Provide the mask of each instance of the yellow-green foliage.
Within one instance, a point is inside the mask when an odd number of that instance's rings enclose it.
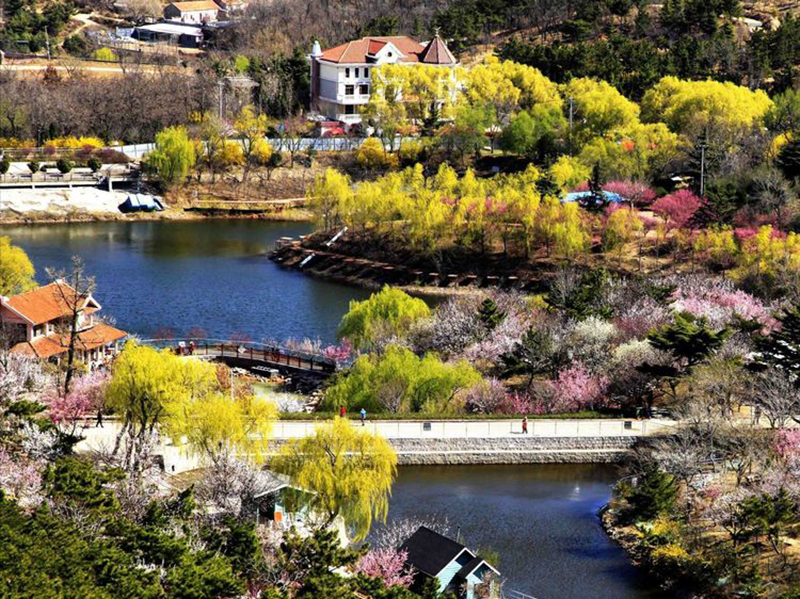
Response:
[[[28,148],[32,149],[36,147],[36,141],[32,139],[18,139],[14,137],[0,137],[0,147],[5,148]]]
[[[290,476],[293,484],[304,491],[299,500],[306,502],[311,515],[317,515],[324,526],[341,519],[356,541],[365,539],[374,518],[384,522],[388,511],[388,502],[396,472],[397,456],[387,441],[344,419],[337,418],[332,422],[317,426],[314,436],[288,441],[271,463],[272,469]]]
[[[94,52],[92,56],[94,60],[103,61],[117,61],[118,59],[117,55],[109,48],[104,47],[98,49]]]
[[[383,145],[379,139],[374,137],[370,137],[363,142],[356,153],[356,162],[362,168],[372,170],[384,170],[397,167],[399,162],[396,155],[385,151]]]
[[[95,148],[103,148],[105,145],[101,139],[93,137],[82,137],[69,136],[67,137],[60,137],[51,139],[45,142],[45,147],[51,147],[69,149],[80,149],[89,146]]]
[[[34,267],[24,250],[11,244],[9,236],[0,236],[0,295],[10,296],[26,291],[35,287],[34,273]]]
[[[677,134],[672,132],[662,123],[644,125],[636,122],[612,135],[594,137],[584,145],[577,159],[589,170],[597,163],[608,177],[619,179],[645,180],[662,172],[677,155],[681,147],[681,143]]]
[[[704,255],[705,259],[712,264],[723,267],[730,266],[736,261],[739,250],[733,232],[730,228],[714,228],[701,231],[694,241],[694,250]]]
[[[609,217],[606,227],[603,232],[603,246],[608,252],[617,249],[621,251],[624,246],[635,238],[636,234],[644,228],[641,219],[635,210],[626,207],[615,210]]]
[[[430,310],[424,301],[410,296],[402,290],[386,286],[380,292],[372,294],[368,299],[361,301],[351,300],[348,312],[343,316],[338,333],[341,338],[347,338],[357,348],[367,346],[380,339],[395,336],[404,336],[415,322],[430,316]]]
[[[385,175],[373,181],[360,182],[355,190],[344,175],[329,171],[318,177],[309,194],[310,205],[318,220],[329,226],[340,223],[352,228],[370,228],[408,243],[412,249],[428,255],[454,242],[483,250],[490,248],[504,235],[517,232],[516,224],[522,225],[523,241],[529,249],[541,244],[565,257],[572,257],[588,248],[590,239],[583,213],[576,205],[562,204],[555,197],[543,202],[535,186],[541,175],[532,165],[521,173],[497,176],[490,179],[478,179],[470,169],[460,180],[452,168],[443,163],[435,176],[426,182],[421,165]]]
[[[253,397],[239,397],[233,400],[220,388],[214,364],[183,358],[168,350],[159,351],[154,348],[128,342],[114,364],[111,378],[106,395],[107,404],[130,426],[134,437],[136,432],[161,424],[176,446],[186,442],[190,452],[206,458],[233,456],[260,461],[263,457],[273,421],[277,418],[277,407],[266,399]]]
[[[216,168],[220,170],[225,170],[240,166],[244,163],[245,157],[244,148],[239,142],[232,140],[225,140],[214,158]]]
[[[340,375],[326,393],[324,406],[333,411],[341,405],[351,410],[365,409],[369,412],[419,412],[435,414],[455,413],[459,410],[458,391],[472,387],[481,381],[481,375],[465,360],[452,363],[444,363],[436,356],[430,353],[421,358],[406,348],[390,346],[381,354],[370,354],[359,357],[349,371]]]
[[[392,104],[401,99],[400,106],[407,118],[419,122],[430,116],[431,106],[435,103],[440,104],[440,118],[451,118],[457,85],[456,74],[453,70],[429,65],[417,64],[386,64],[371,70],[372,89],[369,103],[366,109],[366,114],[371,115],[385,111],[384,101]]]
[[[251,396],[231,398],[228,393],[216,391],[206,395],[185,396],[171,405],[165,420],[165,429],[173,440],[185,439],[189,451],[204,458],[233,457],[252,460],[257,463],[263,462],[266,453],[273,422],[278,419],[278,411],[275,404],[261,397]]]
[[[705,126],[710,124],[729,129],[736,129],[747,127],[761,120],[772,106],[772,102],[765,92],[761,90],[754,91],[730,82],[704,81],[685,81],[669,76],[663,78],[653,87],[645,93],[641,103],[643,119],[650,122],[664,122],[675,132],[693,136],[702,131]]]
[[[598,135],[604,135],[613,131],[624,130],[638,123],[639,113],[639,106],[626,98],[615,88],[606,82],[587,78],[575,78],[563,87],[563,97],[573,99],[576,117],[575,122],[575,137],[580,143]]]
[[[164,129],[156,135],[155,144],[155,149],[145,157],[146,164],[158,173],[159,177],[165,184],[170,185],[182,183],[186,178],[190,170],[194,165],[196,160],[195,145],[189,138],[185,128],[178,126]]]
[[[774,276],[780,273],[800,273],[800,235],[792,232],[785,236],[775,235],[771,226],[761,226],[755,236],[743,241],[737,259],[736,276],[743,277],[750,275],[757,276]]]
[[[461,77],[464,97],[472,104],[489,104],[494,107],[498,117],[503,118],[520,109],[529,109],[538,104],[545,104],[559,108],[562,102],[557,85],[544,76],[538,69],[509,61],[499,61],[494,57],[489,57],[484,63],[463,71]]]
[[[254,142],[251,157],[258,165],[267,165],[270,161],[273,155],[274,151],[268,140],[264,139],[259,139]]]
[[[587,181],[591,174],[591,166],[586,165],[575,157],[562,155],[550,166],[549,171],[551,177],[556,184],[565,192],[566,192]]]
[[[307,197],[308,205],[315,215],[317,223],[325,229],[330,228],[338,222],[341,213],[351,210],[352,199],[353,195],[349,177],[329,167],[322,175],[317,177],[312,185],[307,190]]]
[[[403,142],[398,151],[398,155],[400,162],[406,165],[411,165],[417,163],[425,149],[425,145],[420,141],[413,140],[409,141]]]

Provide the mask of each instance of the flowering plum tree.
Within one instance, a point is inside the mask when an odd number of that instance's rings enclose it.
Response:
[[[413,569],[405,564],[408,556],[407,552],[389,548],[369,550],[356,564],[354,568],[356,573],[381,579],[387,588],[398,586],[409,588],[413,582],[414,576]]]

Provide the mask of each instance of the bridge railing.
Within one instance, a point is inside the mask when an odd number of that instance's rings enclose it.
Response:
[[[143,340],[142,343],[165,349],[170,349],[181,355],[194,355],[247,360],[266,364],[316,372],[333,372],[337,370],[338,362],[326,356],[293,350],[284,347],[249,341],[182,338],[184,339],[159,339]]]

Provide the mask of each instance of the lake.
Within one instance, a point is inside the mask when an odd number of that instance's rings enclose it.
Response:
[[[14,243],[24,248],[35,265],[38,282],[47,282],[45,268],[68,269],[72,255],[81,256],[97,284],[96,297],[103,307],[103,313],[115,317],[120,328],[148,339],[160,329],[173,329],[179,338],[194,326],[204,329],[210,338],[228,339],[232,334],[246,334],[251,340],[320,337],[325,343],[335,341],[337,327],[351,300],[367,298],[370,292],[358,288],[307,277],[296,271],[281,269],[266,257],[276,240],[283,236],[296,236],[310,232],[310,224],[247,220],[203,220],[199,221],[110,222],[0,227],[0,235],[9,235]]]
[[[642,574],[629,561],[619,546],[609,539],[600,525],[597,510],[608,501],[617,476],[616,467],[611,465],[544,464],[505,466],[429,466],[401,467],[390,503],[388,520],[428,516],[440,520],[445,518],[461,536],[461,542],[474,550],[486,547],[500,555],[498,568],[505,580],[505,591],[512,589],[540,599],[655,599],[659,596]]]
[[[206,220],[185,222],[123,222],[0,227],[0,235],[9,235],[33,260],[40,283],[46,281],[45,267],[68,268],[71,255],[83,256],[88,272],[97,278],[97,297],[105,313],[116,317],[119,327],[146,338],[165,326],[181,335],[193,327],[202,327],[210,337],[226,338],[235,333],[245,333],[255,340],[311,337],[333,342],[337,325],[351,300],[367,298],[369,291],[307,277],[297,272],[279,268],[265,257],[277,238],[308,233],[310,226],[303,223],[281,223],[253,220]],[[507,587],[543,599],[650,599],[655,596],[618,546],[607,539],[595,513],[609,498],[616,475],[614,467],[582,465],[402,467],[390,505],[390,519],[431,514],[447,516],[470,547],[489,547],[500,555],[499,569],[508,580]]]

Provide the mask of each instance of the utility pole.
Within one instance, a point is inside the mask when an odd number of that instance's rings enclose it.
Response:
[[[700,159],[700,185],[699,190],[701,199],[703,198],[705,189],[705,165],[706,153],[708,138],[708,129],[706,128],[702,139],[700,143],[700,150],[701,154]]]
[[[224,81],[220,80],[218,83],[219,89],[219,117],[221,121],[223,118],[223,108],[224,86]]]

